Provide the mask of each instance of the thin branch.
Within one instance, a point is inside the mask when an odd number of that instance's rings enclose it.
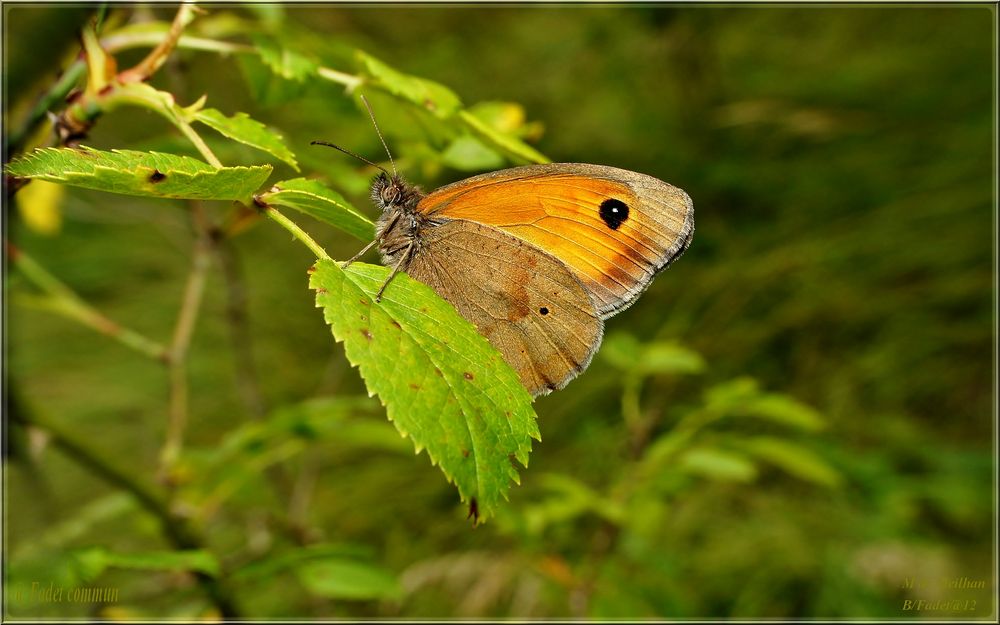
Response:
[[[275,208],[267,206],[264,211],[267,216],[290,232],[293,236],[308,247],[318,258],[330,260],[331,258],[323,248],[313,239],[297,225],[286,217]]]
[[[184,3],[179,8],[167,34],[145,58],[133,67],[120,73],[118,78],[123,82],[138,82],[146,80],[161,67],[177,45],[185,27],[193,19],[194,9],[192,4]]]
[[[348,91],[352,91],[364,82],[364,79],[361,77],[331,69],[326,67],[318,67],[317,74],[323,79],[344,85]]]
[[[47,300],[36,302],[52,312],[65,316],[156,360],[165,360],[167,353],[166,348],[159,343],[133,330],[123,327],[107,317],[88,304],[66,285],[51,274],[29,256],[5,241],[7,256],[26,278],[48,295]]]
[[[256,49],[250,45],[187,35],[182,35],[176,43],[176,48],[212,52],[223,54],[256,54]],[[131,33],[111,34],[101,40],[103,46],[110,52],[118,52],[134,48],[154,46],[161,40],[162,34],[158,32],[143,32],[139,33]]]
[[[194,146],[206,159],[211,165],[217,168],[222,168],[223,164],[210,149],[197,132],[184,120],[176,116],[169,117]]]
[[[23,425],[37,427],[48,433],[53,444],[77,463],[114,486],[131,494],[141,506],[158,519],[163,534],[175,548],[181,550],[205,548],[205,541],[196,529],[186,520],[172,513],[166,496],[135,477],[136,471],[118,466],[98,451],[93,449],[67,429],[28,406],[20,399],[12,403],[17,409],[10,412],[11,419]],[[238,618],[238,611],[231,597],[220,581],[203,574],[197,574],[198,581],[221,614],[228,618]]]
[[[214,247],[223,275],[227,298],[226,312],[233,351],[237,388],[244,407],[256,419],[262,419],[268,410],[261,390],[253,356],[252,342],[253,336],[248,324],[247,311],[246,290],[239,259],[230,243],[224,239],[216,239]]]
[[[167,432],[160,458],[161,475],[169,481],[170,471],[181,453],[188,414],[188,394],[186,358],[203,297],[210,260],[212,242],[209,227],[200,202],[192,200],[190,204],[197,237],[192,257],[192,263],[169,351],[168,364],[170,381]]]
[[[9,158],[22,150],[22,144],[46,117],[47,113],[65,100],[67,96],[85,74],[87,69],[86,63],[82,60],[77,60],[62,73],[57,81],[46,93],[42,95],[21,124],[8,134],[5,138],[5,154]]]

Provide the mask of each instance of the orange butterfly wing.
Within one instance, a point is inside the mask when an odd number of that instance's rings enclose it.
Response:
[[[495,227],[532,245],[563,262],[580,281],[591,296],[600,317],[607,318],[631,304],[651,282],[653,277],[686,249],[693,234],[693,204],[685,192],[653,177],[612,167],[580,164],[547,164],[508,169],[473,177],[438,189],[420,200],[416,210],[430,217],[471,221]]]

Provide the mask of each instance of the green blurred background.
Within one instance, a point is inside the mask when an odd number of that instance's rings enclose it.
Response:
[[[234,13],[321,55],[357,46],[403,71],[448,85],[467,103],[503,101],[523,104],[538,149],[554,160],[607,164],[652,174],[685,189],[695,201],[697,230],[691,248],[633,307],[608,322],[608,333],[628,333],[642,345],[681,345],[705,359],[698,375],[652,374],[638,394],[649,432],[626,426],[630,374],[601,356],[581,378],[537,403],[542,438],[500,518],[472,530],[451,484],[395,433],[378,408],[354,411],[280,465],[293,482],[291,503],[253,475],[204,522],[211,546],[230,570],[311,544],[338,545],[398,579],[400,591],[390,598],[352,601],[321,596],[290,570],[231,585],[245,616],[436,617],[985,617],[994,613],[994,104],[995,7],[447,6],[210,7],[209,14]],[[165,423],[167,378],[163,367],[65,319],[16,303],[31,287],[14,271],[5,280],[7,381],[31,409],[43,412],[145,479],[153,480]],[[113,319],[166,342],[181,299],[194,238],[183,205],[70,189],[62,202],[60,230],[47,235],[8,215],[8,237]],[[49,580],[72,552],[95,545],[124,552],[167,548],[150,519],[114,489],[34,436],[14,428],[6,463],[5,562],[12,585]],[[311,399],[365,395],[362,382],[334,343],[304,281],[310,253],[271,223],[260,223],[231,242],[244,282],[253,359],[266,405],[273,412]],[[827,426],[820,431],[779,431],[817,462],[820,471],[763,463],[662,468],[665,483],[616,520],[583,502],[591,491],[613,498],[649,447],[735,379],[815,408]],[[309,85],[286,101],[255,102],[235,59],[182,50],[152,82],[187,104],[207,92],[210,105],[230,113],[242,110],[280,130],[309,175],[331,175],[361,208],[370,206],[347,157],[307,146],[311,139],[329,139],[376,159],[382,152],[366,118],[337,85]],[[191,414],[186,455],[191,493],[209,479],[198,472],[231,432],[253,420],[238,393],[223,274],[215,265],[190,353]],[[90,10],[4,5],[7,125],[51,83]],[[89,584],[122,588],[115,606],[7,603],[11,616],[192,616],[206,610],[202,594],[186,574],[112,570]],[[186,150],[168,124],[139,109],[122,109],[100,119],[86,143],[96,148]],[[469,175],[423,157],[407,120],[376,100],[376,111],[409,179],[430,188]],[[714,424],[703,440],[738,440],[780,430],[775,424],[735,419]],[[338,259],[354,255],[358,243],[316,222],[298,219]],[[906,599],[973,600],[972,612],[906,612]],[[171,8],[138,9],[117,5],[112,12],[128,19],[171,19]],[[217,149],[225,162],[263,162],[259,153],[228,148],[220,137]],[[986,580],[986,590],[948,588],[941,580]],[[927,582],[921,590],[899,588],[908,577]],[[134,50],[119,56],[121,68],[142,57]],[[281,526],[285,516],[295,517],[295,533]]]

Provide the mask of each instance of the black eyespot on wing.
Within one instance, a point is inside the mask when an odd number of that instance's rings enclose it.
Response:
[[[549,313],[549,309],[546,307],[542,307],[539,309],[539,313],[543,315],[547,315]]]
[[[613,230],[617,230],[623,222],[627,220],[629,215],[629,207],[623,202],[617,199],[612,198],[603,201],[600,206],[600,216],[607,226]]]

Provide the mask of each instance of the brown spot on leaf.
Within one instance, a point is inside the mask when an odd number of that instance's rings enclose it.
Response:
[[[361,334],[370,342],[374,339],[373,338],[370,332],[366,329],[360,329]]]
[[[159,183],[167,178],[166,174],[161,173],[157,170],[153,170],[155,171],[149,176],[149,181],[152,183]]]
[[[307,273],[315,273],[316,271],[317,270],[315,265],[312,266],[311,266],[307,269]]]
[[[390,323],[398,329],[402,329],[400,325],[397,321],[393,320]]]
[[[473,526],[476,526],[479,518],[478,503],[475,497],[471,497],[469,504],[469,511],[467,519],[473,519]]]
[[[505,415],[507,419],[513,418],[512,417],[512,415],[510,411],[505,411]]]
[[[472,373],[468,372],[464,372],[463,374],[466,379],[468,380],[472,380],[474,379],[474,375]]]
[[[409,382],[409,387],[414,390],[420,390],[421,388],[421,386],[417,384],[411,382],[410,384]]]
[[[113,85],[111,84],[106,85],[106,86],[99,90],[98,95],[102,96],[106,96],[108,94],[113,90]]]
[[[319,294],[324,294],[328,292],[327,289],[326,289],[322,287],[317,287],[316,292]]]
[[[463,457],[469,457],[470,453],[471,452],[467,449],[462,449],[462,453]]]
[[[439,377],[443,377],[443,375],[440,369],[436,367],[434,368],[435,372]]]
[[[359,301],[362,305],[369,306],[370,306],[370,303],[366,298],[363,298],[359,299]]]

